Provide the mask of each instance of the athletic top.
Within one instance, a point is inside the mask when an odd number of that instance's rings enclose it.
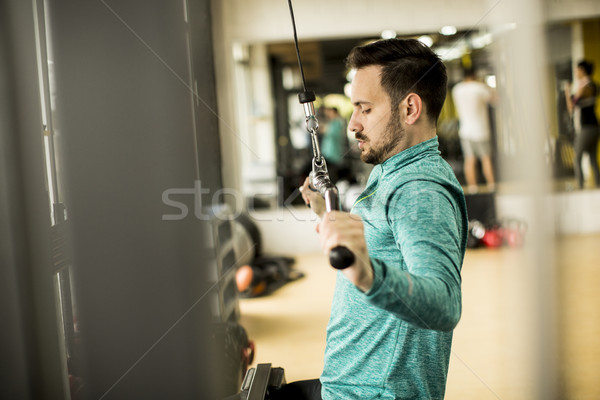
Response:
[[[599,125],[595,110],[596,106],[596,98],[598,95],[598,88],[594,81],[588,81],[585,85],[582,95],[578,98],[574,98],[574,106],[580,110],[579,117],[579,126],[586,126],[588,125],[595,126]]]
[[[365,190],[356,202],[352,212],[359,214],[364,221],[365,236],[374,273],[374,284],[365,294],[347,280],[342,273],[338,273],[327,334],[324,368],[321,378],[323,399],[443,399],[449,362],[452,332],[461,315],[461,267],[465,252],[468,226],[464,194],[450,166],[441,158],[436,137],[401,152],[373,168]]]
[[[490,136],[490,129],[488,107],[492,95],[488,86],[478,81],[464,81],[455,85],[452,91],[452,95],[453,99],[459,119],[459,135],[461,139],[465,139],[477,141],[482,141],[489,140]]]

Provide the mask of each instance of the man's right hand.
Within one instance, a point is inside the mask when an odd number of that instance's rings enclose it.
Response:
[[[310,179],[307,177],[304,182],[303,186],[299,188],[303,199],[306,204],[321,218],[322,218],[326,210],[324,198],[321,195],[310,183]]]

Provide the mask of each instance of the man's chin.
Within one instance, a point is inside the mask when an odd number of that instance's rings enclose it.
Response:
[[[369,164],[375,164],[375,158],[372,153],[368,152],[367,152],[363,150],[360,155],[360,158],[362,162]]]

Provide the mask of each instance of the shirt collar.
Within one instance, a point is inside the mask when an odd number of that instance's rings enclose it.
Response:
[[[383,171],[388,171],[400,168],[427,155],[435,154],[439,154],[439,143],[438,138],[436,135],[434,138],[424,141],[404,150],[384,161],[381,165]]]

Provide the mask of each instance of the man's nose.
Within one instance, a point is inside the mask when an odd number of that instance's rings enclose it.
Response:
[[[362,125],[356,116],[356,112],[353,112],[348,125],[348,129],[353,132],[360,132],[364,129]]]

